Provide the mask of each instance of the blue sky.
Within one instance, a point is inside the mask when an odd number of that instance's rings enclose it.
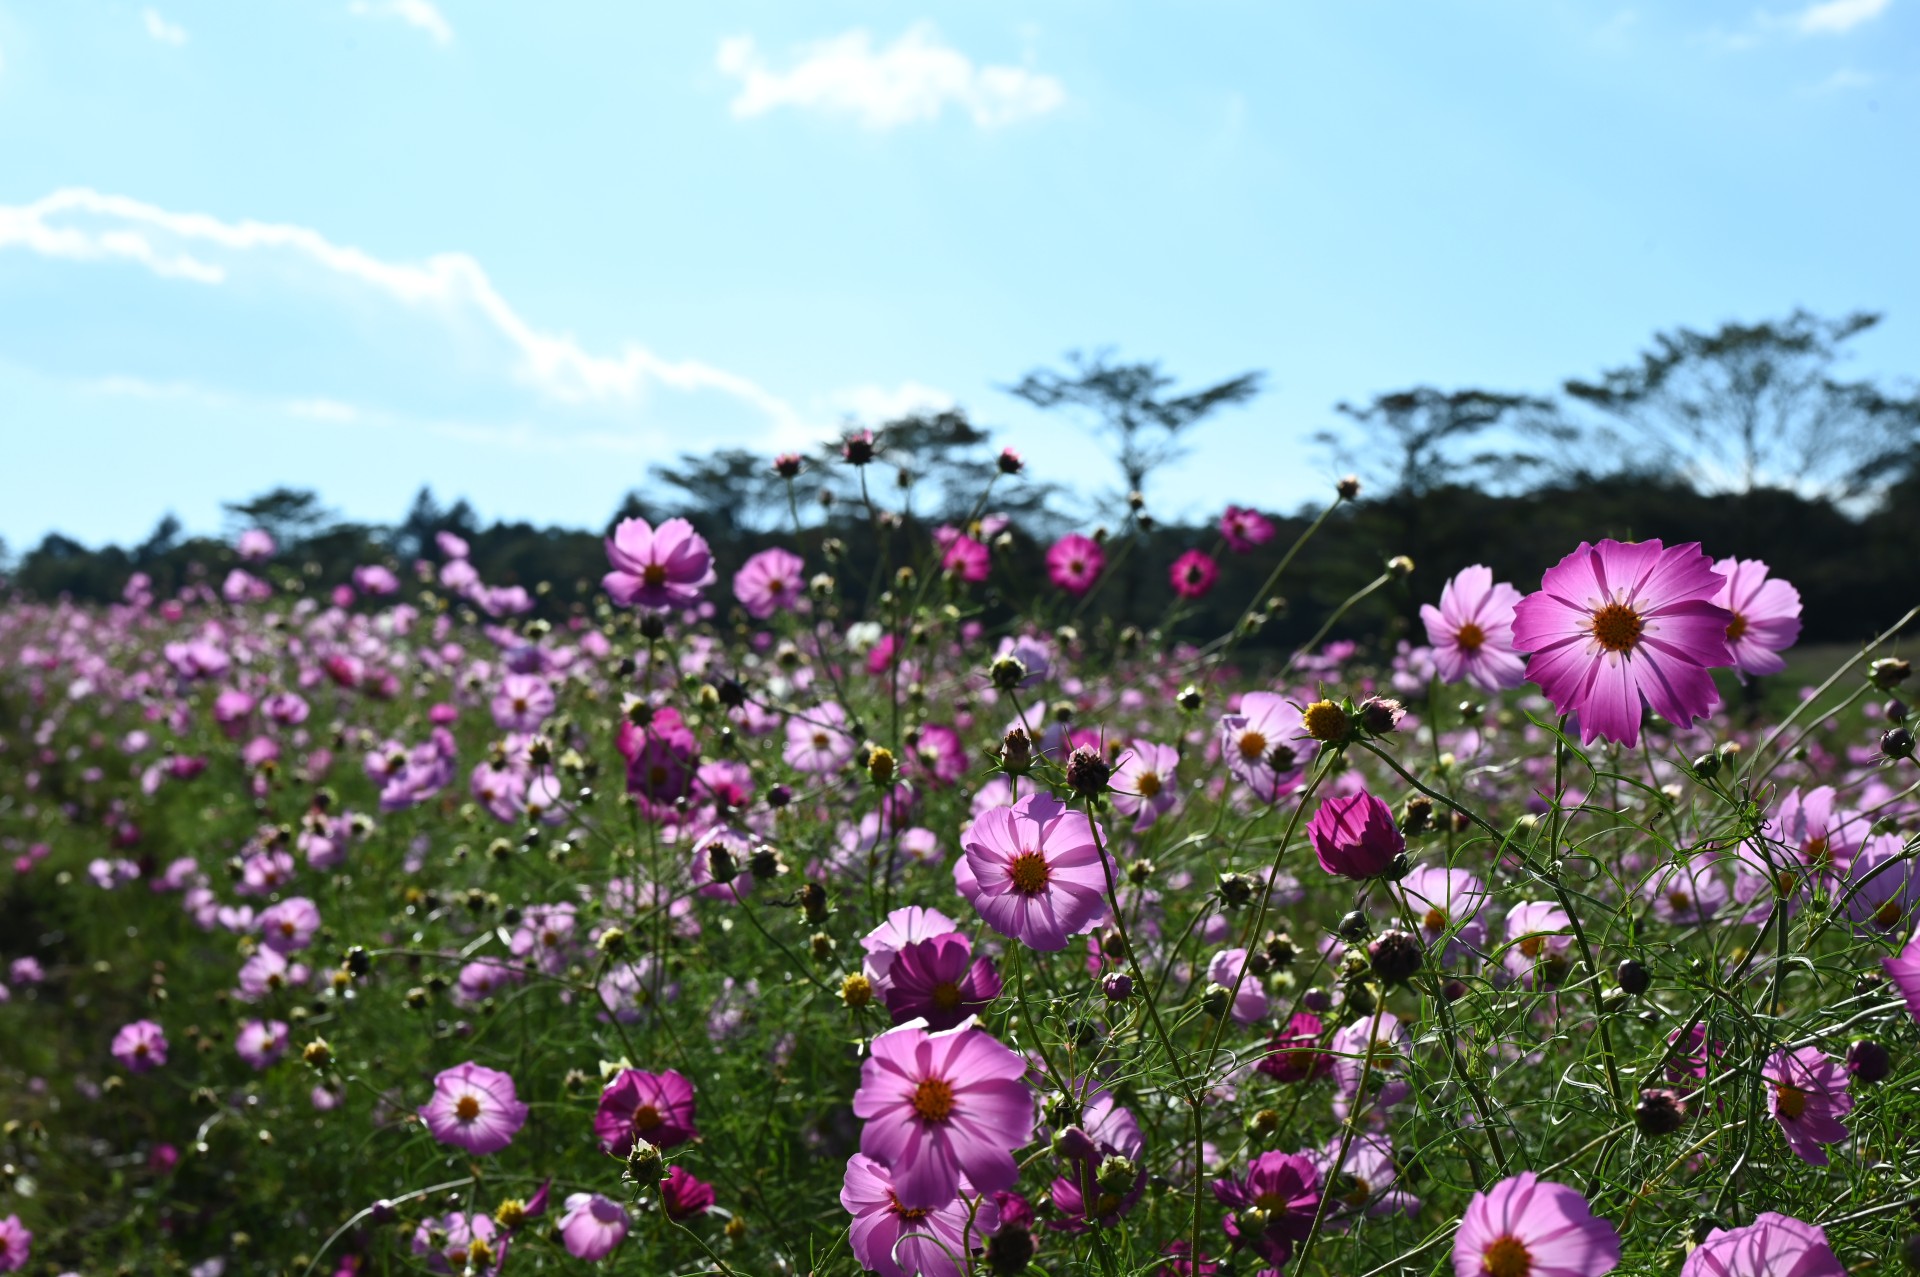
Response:
[[[1331,404],[1417,383],[1538,391],[1629,359],[1659,327],[1871,307],[1890,320],[1858,342],[1857,373],[1920,372],[1920,169],[1920,1],[1843,0],[1635,5],[1548,0],[963,4],[412,0],[165,0],[155,4],[0,0],[0,535],[18,552],[53,528],[88,542],[139,539],[169,510],[201,532],[220,527],[219,504],[281,482],[312,486],[352,517],[393,520],[424,481],[491,516],[596,526],[652,463],[703,447],[785,447],[908,407],[959,402],[1055,479],[1108,482],[1082,433],[1012,401],[999,387],[1070,349],[1112,345],[1194,382],[1265,368],[1268,393],[1203,428],[1191,457],[1155,481],[1163,512],[1206,511],[1230,500],[1286,509],[1319,494],[1335,471],[1308,438],[1334,421]]]

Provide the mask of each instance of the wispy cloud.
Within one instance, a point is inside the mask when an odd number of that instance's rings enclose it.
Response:
[[[1851,68],[1840,68],[1824,79],[1810,86],[1805,90],[1809,95],[1818,96],[1854,91],[1872,87],[1877,81],[1877,77],[1872,74]]]
[[[1791,15],[1789,23],[1797,33],[1805,35],[1826,34],[1843,34],[1864,23],[1879,17],[1889,8],[1891,0],[1821,0]]]
[[[870,384],[846,387],[827,396],[827,405],[831,410],[850,417],[863,424],[876,424],[919,412],[938,412],[955,406],[955,397],[948,392],[913,381],[908,381],[892,387]]]
[[[206,214],[170,211],[142,201],[83,188],[64,188],[30,204],[0,207],[0,250],[14,249],[65,262],[136,264],[156,276],[216,289],[234,279],[251,287],[291,282],[315,298],[338,294],[342,284],[383,299],[451,339],[478,339],[503,352],[515,382],[549,404],[618,407],[643,404],[656,391],[717,395],[743,406],[765,423],[762,432],[768,444],[801,442],[823,433],[823,425],[747,377],[696,359],[671,359],[633,342],[608,352],[590,350],[571,336],[537,327],[503,296],[478,261],[462,253],[440,253],[420,262],[395,262],[331,241],[314,229],[291,224],[223,220]],[[333,411],[315,398],[306,404],[309,417]],[[496,363],[496,355],[461,361],[462,368]]]
[[[730,108],[736,117],[752,118],[786,106],[852,116],[868,128],[881,129],[938,118],[949,104],[966,112],[980,128],[997,127],[1057,110],[1066,101],[1065,87],[1054,77],[1014,65],[976,65],[964,53],[942,43],[931,24],[921,22],[885,48],[877,48],[869,32],[861,29],[802,46],[776,68],[760,51],[751,35],[721,40],[716,59],[718,70],[740,82]]]
[[[349,12],[360,17],[396,20],[426,32],[438,44],[444,46],[453,42],[454,34],[452,26],[431,0],[353,0],[349,5]]]
[[[185,45],[188,41],[188,35],[183,27],[169,22],[153,8],[149,7],[143,11],[143,20],[146,32],[154,41],[176,47]]]

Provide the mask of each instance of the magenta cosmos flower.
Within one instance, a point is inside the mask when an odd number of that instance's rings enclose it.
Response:
[[[1276,530],[1271,521],[1257,511],[1229,505],[1221,517],[1219,528],[1229,547],[1236,553],[1245,554],[1272,540]]]
[[[1781,653],[1796,641],[1801,629],[1802,600],[1796,588],[1784,580],[1769,577],[1767,563],[1759,560],[1741,560],[1729,557],[1713,564],[1724,583],[1712,601],[1732,613],[1726,633],[1737,669],[1744,675],[1775,674],[1786,667]]]
[[[753,555],[733,576],[733,590],[736,598],[751,617],[763,620],[780,610],[790,610],[797,606],[804,592],[804,562],[801,557],[783,548],[773,547]]]
[[[656,529],[643,519],[623,519],[605,543],[612,570],[603,577],[602,585],[619,605],[655,608],[686,608],[700,601],[701,592],[715,580],[710,549],[705,541],[684,518],[667,519]]]
[[[1768,1088],[1768,1109],[1783,1131],[1791,1151],[1809,1165],[1826,1166],[1830,1161],[1821,1146],[1844,1141],[1850,1133],[1840,1120],[1854,1105],[1849,1091],[1851,1075],[1842,1061],[1831,1058],[1814,1046],[1775,1052],[1767,1061],[1762,1073]]]
[[[895,1024],[921,1018],[933,1029],[949,1029],[983,1010],[1001,993],[1002,982],[990,957],[973,957],[967,936],[955,932],[908,943],[894,953],[889,968],[885,1002]]]
[[[1620,1259],[1620,1239],[1610,1222],[1593,1216],[1585,1198],[1567,1186],[1539,1179],[1534,1172],[1523,1172],[1472,1196],[1457,1233],[1452,1257],[1456,1277],[1598,1277],[1615,1269]]]
[[[961,838],[967,875],[956,874],[957,883],[984,920],[998,932],[1041,951],[1059,951],[1071,936],[1090,931],[1109,915],[1105,892],[1110,863],[1101,849],[1105,843],[1085,813],[1068,809],[1049,794],[1034,793],[1008,808],[989,809],[974,819]]]
[[[455,1211],[441,1218],[427,1217],[418,1224],[411,1242],[412,1253],[423,1258],[427,1267],[435,1273],[490,1274],[498,1272],[506,1257],[511,1234],[499,1228],[491,1217],[478,1213],[468,1215]]]
[[[1491,569],[1475,564],[1460,571],[1443,588],[1439,606],[1423,605],[1420,612],[1441,678],[1448,683],[1466,681],[1490,693],[1515,688],[1525,680],[1524,662],[1513,649],[1514,608],[1522,596],[1511,584],[1493,581]]]
[[[168,1044],[161,1026],[151,1020],[139,1020],[123,1026],[116,1034],[111,1045],[111,1055],[132,1073],[143,1073],[167,1064]]]
[[[877,993],[884,995],[888,985],[891,967],[901,949],[915,942],[956,932],[957,927],[953,920],[937,910],[920,906],[906,906],[889,912],[885,920],[862,938],[861,944],[867,955],[863,963],[863,970]]]
[[[915,1021],[873,1038],[853,1104],[854,1114],[865,1121],[860,1151],[889,1168],[894,1196],[905,1210],[933,1210],[953,1202],[964,1180],[976,1191],[988,1193],[1012,1188],[1019,1175],[1012,1151],[1030,1142],[1034,1127],[1034,1098],[1023,1080],[1027,1061],[972,1024],[932,1034]]]
[[[1207,977],[1209,982],[1235,992],[1230,1010],[1231,1018],[1240,1025],[1251,1025],[1264,1020],[1270,1009],[1270,1000],[1263,983],[1258,977],[1243,975],[1248,951],[1243,947],[1235,947],[1215,953],[1208,964]]]
[[[960,1277],[962,1257],[982,1246],[985,1236],[998,1228],[1000,1214],[993,1196],[979,1196],[976,1210],[973,1187],[962,1180],[959,1196],[937,1208],[910,1209],[903,1206],[893,1192],[893,1177],[884,1165],[859,1152],[848,1161],[840,1201],[853,1218],[849,1228],[849,1242],[855,1258],[864,1268],[883,1277]]]
[[[1307,833],[1322,867],[1331,874],[1361,881],[1383,875],[1405,849],[1405,842],[1386,804],[1364,790],[1351,795],[1325,799],[1308,825]]]
[[[1898,956],[1883,957],[1881,961],[1884,971],[1904,1001],[1909,1012],[1916,1022],[1920,1022],[1920,929],[1917,929]]]
[[[24,1268],[30,1257],[33,1234],[22,1223],[17,1214],[0,1219],[0,1272],[13,1272]]]
[[[575,1258],[588,1261],[599,1261],[610,1255],[628,1235],[630,1223],[626,1209],[619,1203],[597,1193],[575,1193],[568,1196],[558,1226],[561,1239],[568,1253]]]
[[[827,702],[806,711],[789,717],[785,726],[787,740],[783,755],[786,762],[796,770],[808,774],[822,774],[838,771],[854,754],[854,742],[846,727],[847,715],[839,703]]]
[[[986,545],[964,534],[955,537],[946,547],[942,557],[942,569],[948,576],[975,583],[986,580],[990,571],[990,554]]]
[[[257,922],[264,945],[283,954],[302,950],[308,947],[321,925],[322,920],[318,908],[309,898],[295,896],[281,901],[262,911]]]
[[[496,725],[505,732],[536,732],[557,706],[555,693],[546,680],[532,674],[508,673],[492,701],[491,708]]]
[[[1170,582],[1176,594],[1183,599],[1198,599],[1210,592],[1218,577],[1218,566],[1212,557],[1198,549],[1191,549],[1175,560],[1169,571]]]
[[[1679,1277],[1844,1277],[1847,1271],[1833,1253],[1821,1228],[1787,1216],[1767,1211],[1743,1228],[1713,1230],[1686,1259]]]
[[[1098,580],[1106,562],[1103,549],[1096,541],[1077,533],[1070,533],[1054,543],[1047,553],[1046,560],[1050,579],[1054,586],[1076,596],[1085,595]]]
[[[669,1218],[676,1221],[683,1221],[705,1213],[717,1202],[713,1185],[698,1179],[679,1165],[671,1167],[659,1185],[662,1206]]]
[[[1055,1178],[1049,1188],[1049,1196],[1061,1218],[1049,1221],[1049,1227],[1059,1231],[1084,1232],[1090,1222],[1111,1226],[1133,1209],[1145,1191],[1148,1179],[1145,1138],[1133,1113],[1115,1102],[1109,1092],[1102,1090],[1088,1096],[1077,1125],[1083,1140],[1055,1145],[1063,1173]],[[1100,1186],[1097,1172],[1113,1156],[1123,1157],[1138,1167],[1131,1182],[1118,1188]]]
[[[1291,1257],[1293,1245],[1308,1236],[1319,1208],[1320,1180],[1318,1169],[1308,1155],[1264,1152],[1249,1165],[1245,1178],[1214,1181],[1212,1188],[1217,1200],[1239,1213],[1257,1209],[1265,1213],[1264,1227],[1252,1228],[1236,1213],[1227,1215],[1223,1227],[1237,1245],[1251,1246],[1273,1266],[1283,1266]]]
[[[1528,653],[1527,674],[1562,714],[1578,714],[1583,744],[1603,738],[1628,747],[1638,744],[1643,705],[1682,728],[1715,709],[1720,700],[1708,669],[1734,663],[1727,635],[1733,614],[1713,601],[1725,582],[1695,543],[1666,548],[1658,539],[1629,544],[1604,539],[1597,547],[1584,542],[1544,575],[1541,589],[1514,606],[1514,647]]]
[[[417,1112],[437,1141],[477,1155],[488,1155],[506,1147],[527,1119],[528,1107],[517,1099],[513,1079],[508,1074],[469,1061],[443,1071],[435,1077],[435,1095]]]
[[[607,1152],[623,1156],[641,1139],[660,1148],[670,1148],[697,1137],[694,1085],[680,1073],[671,1069],[658,1074],[625,1068],[601,1094],[594,1122],[595,1132]]]
[[[244,1022],[235,1037],[235,1051],[243,1061],[256,1070],[264,1070],[279,1060],[289,1045],[289,1027],[284,1021],[251,1019]]]

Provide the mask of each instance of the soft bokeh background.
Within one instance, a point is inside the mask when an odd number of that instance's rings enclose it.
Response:
[[[1255,3],[783,3],[506,5],[465,0],[159,0],[156,4],[0,1],[0,533],[18,554],[55,529],[88,544],[138,541],[170,510],[194,533],[221,529],[220,505],[280,483],[313,488],[350,519],[396,521],[423,481],[493,517],[597,528],[652,464],[691,449],[794,446],[913,408],[956,404],[1030,455],[1038,473],[1088,491],[1113,477],[1081,431],[1004,393],[1027,369],[1105,345],[1196,386],[1260,368],[1265,393],[1194,431],[1190,456],[1155,480],[1165,514],[1204,513],[1229,500],[1288,510],[1323,492],[1338,463],[1309,441],[1340,402],[1420,383],[1538,393],[1632,360],[1657,329],[1871,308],[1889,318],[1851,343],[1850,376],[1908,374],[1920,324],[1920,254],[1915,254],[1920,8],[1908,0],[1653,5],[1505,0],[1403,6]]]

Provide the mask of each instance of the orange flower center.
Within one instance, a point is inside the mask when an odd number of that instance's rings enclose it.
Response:
[[[1143,798],[1151,798],[1157,795],[1163,787],[1163,783],[1158,774],[1150,771],[1139,773],[1135,778],[1135,787],[1137,795]]]
[[[642,576],[645,583],[648,587],[656,588],[664,585],[667,579],[667,572],[663,564],[651,563],[644,568]]]
[[[461,1096],[455,1104],[455,1115],[460,1121],[470,1122],[476,1119],[481,1113],[481,1105],[477,1098],[470,1094]]]
[[[1629,652],[1639,643],[1644,627],[1643,618],[1629,606],[1613,601],[1595,611],[1591,620],[1591,631],[1596,641],[1607,651],[1620,653]]]
[[[663,1124],[664,1118],[654,1105],[644,1105],[635,1109],[630,1123],[635,1130],[643,1132],[654,1130]]]
[[[1742,612],[1734,611],[1732,615],[1732,619],[1726,630],[1726,637],[1730,642],[1740,640],[1749,627],[1749,622]]]
[[[1527,958],[1532,959],[1538,958],[1545,947],[1545,937],[1537,935],[1531,935],[1522,939],[1519,943],[1520,952]]]
[[[1890,899],[1879,908],[1873,916],[1873,921],[1880,926],[1891,929],[1901,921],[1902,911],[1898,901]]]
[[[1425,929],[1431,931],[1442,931],[1448,924],[1449,920],[1447,912],[1438,906],[1432,906],[1426,912],[1422,920]]]
[[[1483,1253],[1482,1271],[1489,1277],[1527,1277],[1533,1270],[1532,1257],[1523,1243],[1513,1235],[1506,1235],[1497,1239],[1487,1247]]]
[[[1817,867],[1831,865],[1832,857],[1829,838],[1824,834],[1812,836],[1803,844],[1802,851],[1803,859],[1809,864]]]
[[[951,1085],[945,1079],[929,1077],[919,1082],[911,1099],[912,1106],[917,1114],[926,1121],[937,1122],[945,1121],[952,1115],[954,1108],[954,1098]]]
[[[1455,639],[1456,644],[1460,649],[1471,652],[1477,650],[1485,644],[1486,636],[1481,627],[1470,621],[1462,624],[1456,632]]]
[[[962,1001],[962,994],[956,982],[948,981],[935,986],[931,995],[934,1006],[943,1011],[949,1011],[958,1007]]]
[[[1241,734],[1238,741],[1238,749],[1244,759],[1251,761],[1260,758],[1266,751],[1268,742],[1263,734],[1257,731],[1248,731]]]
[[[1024,851],[1012,860],[1009,871],[1014,890],[1030,895],[1036,894],[1046,889],[1050,881],[1050,870],[1043,855],[1037,851]]]
[[[768,587],[770,592],[777,595],[785,592],[788,588],[787,583],[783,578],[774,577],[768,581]]]
[[[512,702],[512,708],[517,713],[525,713],[528,707],[528,703],[524,697],[515,697]]]
[[[1775,882],[1778,895],[1784,898],[1792,894],[1798,884],[1798,875],[1788,871],[1781,871],[1776,875]]]
[[[821,731],[815,731],[812,736],[812,743],[814,748],[824,750],[830,745],[830,738],[827,732]]]
[[[1798,1088],[1787,1084],[1776,1084],[1776,1102],[1779,1115],[1789,1119],[1798,1119],[1804,1114],[1807,1102],[1807,1094]]]
[[[920,1209],[906,1208],[900,1204],[896,1196],[888,1189],[890,1209],[896,1216],[911,1221],[923,1219],[932,1212],[928,1209]]]
[[[1687,893],[1679,891],[1668,892],[1667,899],[1670,908],[1677,912],[1685,912],[1693,908],[1693,898]]]

